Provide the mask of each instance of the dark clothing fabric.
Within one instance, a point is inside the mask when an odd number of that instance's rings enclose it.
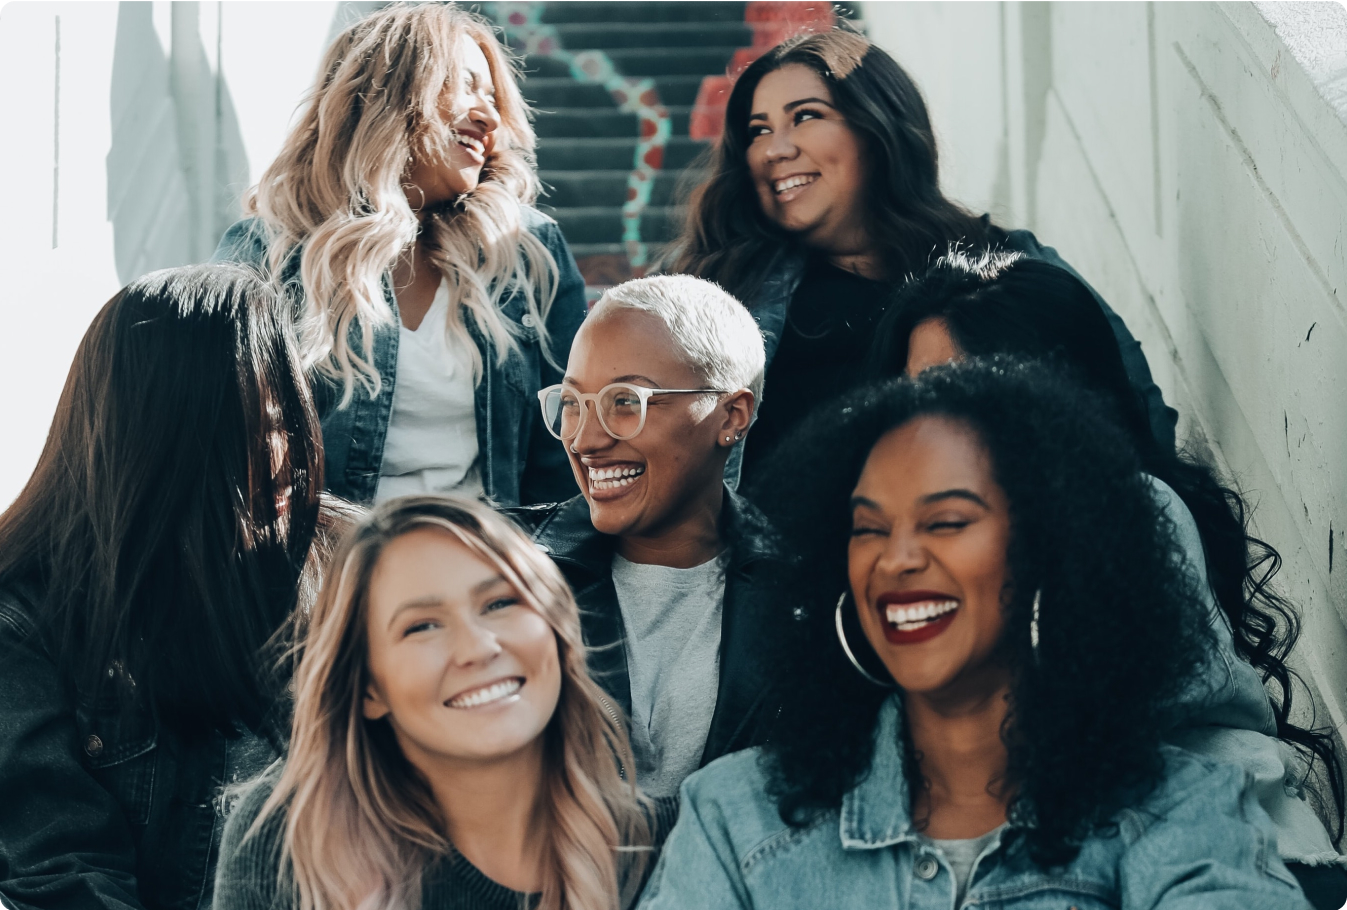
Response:
[[[768,676],[758,647],[761,607],[752,593],[777,560],[766,519],[748,501],[727,490],[719,529],[728,553],[722,620],[717,701],[700,766],[726,754],[760,743],[772,711],[765,701],[765,683]],[[626,632],[610,572],[618,538],[598,532],[591,523],[588,503],[581,495],[561,504],[505,510],[528,530],[533,541],[554,559],[574,592],[579,605],[590,674],[629,718],[631,710],[631,694],[625,645]]]
[[[124,710],[114,700],[91,706],[74,701],[36,627],[36,592],[26,586],[0,591],[0,899],[13,910],[95,910],[207,910],[211,906],[214,869],[225,821],[217,800],[222,786],[255,777],[278,757],[269,740],[247,732],[231,739],[215,733],[188,740],[160,724],[143,704]]]
[[[1154,383],[1144,354],[1122,320],[1093,288],[1051,247],[1042,245],[1031,232],[1024,230],[1003,231],[990,225],[989,216],[983,216],[991,237],[991,246],[1020,253],[1065,269],[1089,288],[1113,329],[1132,388],[1145,404],[1153,433],[1163,449],[1174,449],[1177,413],[1164,403],[1161,391]],[[765,271],[766,277],[753,299],[744,301],[763,331],[768,371],[763,394],[764,415],[772,408],[781,371],[774,369],[776,356],[787,346],[789,320],[793,320],[801,289],[810,287],[805,278],[812,275],[809,255],[799,246],[782,247]],[[741,480],[742,460],[747,458],[757,465],[770,453],[771,443],[753,443],[756,426],[749,437],[749,445],[734,448],[726,470],[726,482],[736,490]],[[779,402],[790,414],[802,417],[828,397],[816,395],[807,399]],[[850,294],[860,294],[860,286],[851,283]]]
[[[279,780],[283,766],[277,762],[239,796],[225,828],[215,887],[217,905],[223,910],[292,910],[299,905],[292,891],[278,885],[284,817],[283,812],[271,816],[252,837],[245,837]],[[541,894],[515,891],[489,878],[456,851],[435,861],[422,876],[421,910],[520,910],[537,906]],[[656,800],[649,819],[653,851],[643,870],[643,878],[651,875],[660,847],[677,820],[677,800]]]
[[[746,470],[750,475],[765,453],[770,452],[815,406],[846,392],[863,381],[867,354],[873,341],[875,328],[893,290],[890,284],[869,279],[831,265],[823,256],[811,255],[791,301],[782,330],[780,342],[765,377],[765,394],[743,456]]]
[[[480,474],[486,496],[501,506],[555,501],[574,495],[577,489],[565,453],[545,429],[535,395],[538,390],[561,381],[561,372],[543,357],[537,329],[520,293],[513,293],[501,303],[502,314],[519,344],[502,365],[492,342],[469,319],[468,328],[480,352],[485,374],[474,390]],[[329,491],[353,502],[369,504],[376,494],[393,402],[400,331],[397,303],[388,274],[384,275],[384,296],[394,315],[392,323],[374,328],[373,361],[382,383],[374,399],[357,384],[350,404],[340,409],[341,385],[317,374],[311,377],[323,431],[326,481]],[[574,335],[587,312],[583,279],[556,222],[531,208],[523,209],[523,223],[547,248],[558,267],[556,295],[545,320],[553,359],[564,368]],[[224,235],[213,257],[215,261],[237,261],[260,268],[266,263],[268,237],[262,221],[252,217],[236,223]],[[299,256],[292,254],[280,278],[300,297]],[[352,325],[352,349],[362,350],[358,327]]]
[[[1328,865],[1310,866],[1303,863],[1287,862],[1287,869],[1294,875],[1314,910],[1341,910],[1347,906],[1347,869],[1340,865]]]

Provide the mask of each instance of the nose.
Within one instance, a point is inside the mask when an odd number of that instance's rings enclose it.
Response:
[[[488,96],[479,92],[475,97],[474,103],[469,112],[469,118],[475,126],[489,134],[498,129],[500,125],[500,117],[493,100]]]
[[[766,160],[769,164],[791,159],[799,152],[794,144],[788,128],[774,129],[765,137],[765,147],[763,151]]]
[[[929,553],[912,534],[891,533],[888,543],[875,566],[876,571],[896,580],[906,575],[917,573],[929,566]]]
[[[572,451],[578,454],[586,454],[601,451],[612,446],[616,442],[602,427],[597,414],[597,401],[583,402],[580,424],[577,434],[570,440],[569,445]]]
[[[472,617],[461,622],[453,631],[451,658],[456,666],[467,667],[488,663],[502,652],[502,648],[496,635],[487,627]]]

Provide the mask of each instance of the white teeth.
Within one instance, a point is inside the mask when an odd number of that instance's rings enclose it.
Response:
[[[449,707],[458,708],[471,708],[480,706],[512,696],[522,688],[522,680],[513,678],[495,683],[489,686],[460,695],[447,702]]]
[[[613,468],[589,469],[589,478],[592,489],[597,490],[611,489],[629,485],[646,470],[643,466],[622,466]]]
[[[811,183],[817,178],[817,175],[797,175],[780,181],[777,181],[774,185],[774,191],[779,194],[793,188]]]
[[[481,155],[485,153],[485,147],[483,142],[474,138],[465,136],[458,136],[457,143]]]
[[[957,599],[939,602],[929,602],[907,606],[888,605],[886,609],[886,618],[889,623],[904,631],[909,631],[927,624],[956,610],[959,605]]]

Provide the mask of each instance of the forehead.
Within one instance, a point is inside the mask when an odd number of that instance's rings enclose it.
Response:
[[[700,380],[664,322],[654,314],[638,310],[611,308],[598,310],[584,321],[573,342],[565,377],[579,387],[595,386],[590,392],[621,377],[645,376],[664,388],[690,388]]]
[[[369,595],[371,617],[390,611],[406,601],[427,597],[435,597],[447,601],[468,597],[468,593],[476,584],[500,574],[498,570],[471,551],[448,529],[428,526],[405,532],[387,544],[380,555],[371,577]]]
[[[870,452],[855,490],[855,494],[892,508],[908,507],[930,494],[952,489],[966,489],[977,493],[989,502],[1001,498],[1001,492],[994,479],[990,457],[976,433],[964,423],[943,417],[922,416],[890,431],[880,438]]]
[[[829,86],[815,71],[801,64],[789,64],[765,75],[754,90],[752,113],[777,111],[790,103],[804,98],[813,97],[832,103],[833,99]]]
[[[490,67],[486,54],[475,38],[466,30],[459,34],[456,56],[463,73],[476,75],[480,79],[490,79]]]

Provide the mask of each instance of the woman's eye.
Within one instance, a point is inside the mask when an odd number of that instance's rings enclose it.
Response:
[[[883,529],[869,526],[854,526],[850,533],[852,538],[856,538],[868,536],[881,536],[886,533]]]
[[[765,135],[770,131],[765,125],[757,124],[759,125],[750,125],[748,129],[748,133],[750,140],[754,139],[760,136]]]
[[[519,603],[518,599],[514,597],[501,597],[488,602],[483,608],[483,613],[488,613],[501,610]]]
[[[934,521],[928,524],[928,530],[933,532],[944,531],[957,531],[969,525],[970,521],[966,519],[945,519]]]
[[[822,119],[822,113],[814,110],[803,109],[795,111],[794,122],[798,124],[808,119]]]
[[[424,620],[408,626],[404,631],[402,636],[406,637],[423,631],[427,631],[438,627],[438,623],[432,620]]]

